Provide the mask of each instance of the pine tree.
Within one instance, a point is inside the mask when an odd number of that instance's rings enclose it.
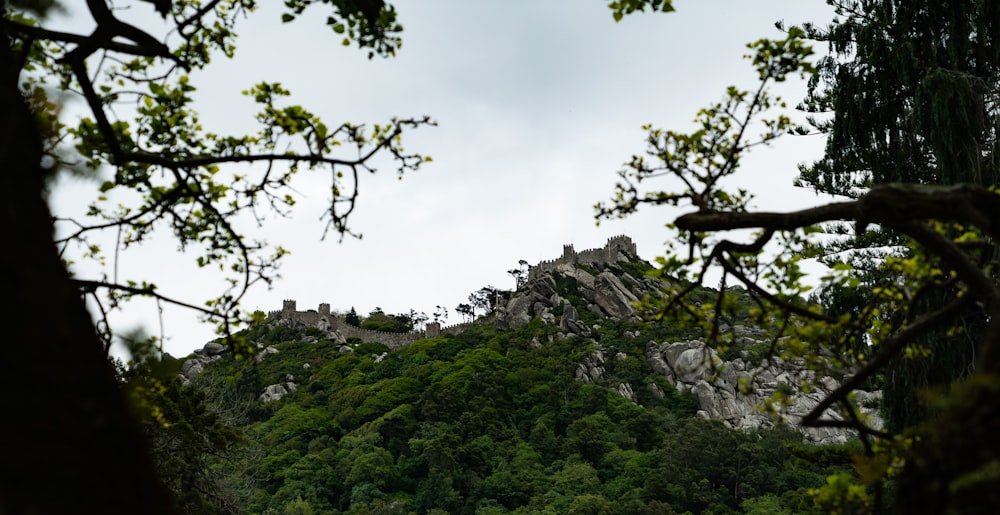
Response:
[[[832,121],[817,126],[829,135],[824,158],[801,171],[799,183],[825,193],[855,197],[876,184],[899,183],[989,186],[998,183],[997,132],[1000,122],[996,108],[1000,80],[1000,5],[987,0],[937,2],[925,0],[831,1],[840,18],[825,32],[810,26],[812,35],[828,42],[832,55],[821,62],[806,105],[815,111],[833,112]],[[929,336],[930,355],[917,359],[898,358],[884,379],[886,422],[895,431],[921,421],[928,415],[917,394],[922,388],[949,383],[968,374],[976,354],[975,342],[985,326],[985,315],[976,307],[964,315],[969,326],[965,335],[948,337],[942,329]],[[869,289],[877,287],[885,276],[878,268],[880,253],[867,250],[903,243],[889,231],[833,245],[832,250],[852,250],[852,263]],[[845,312],[867,302],[865,292],[826,292],[826,307],[833,313]],[[915,302],[923,312],[933,311],[955,293],[950,291],[926,291]]]

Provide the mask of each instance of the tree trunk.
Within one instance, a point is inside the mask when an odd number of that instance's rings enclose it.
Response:
[[[0,260],[6,308],[2,309],[3,355],[0,359],[0,384],[5,392],[0,430],[0,515],[88,513],[121,514],[150,514],[171,513],[171,500],[158,479],[138,425],[131,418],[79,291],[75,291],[53,242],[53,223],[44,196],[44,172],[41,167],[41,141],[34,119],[16,86],[15,64],[9,42],[0,25],[0,174],[0,232],[3,242]]]

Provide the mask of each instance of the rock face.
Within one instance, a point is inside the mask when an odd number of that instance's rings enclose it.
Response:
[[[513,328],[521,327],[537,317],[545,323],[558,326],[565,335],[591,336],[591,330],[582,322],[578,308],[558,293],[556,285],[558,277],[575,282],[576,292],[588,309],[603,318],[622,320],[635,319],[636,312],[635,303],[654,287],[660,286],[656,280],[640,281],[620,271],[618,275],[606,270],[594,275],[570,263],[560,263],[542,272],[534,274],[523,289],[518,290],[500,311],[498,318],[502,326]]]
[[[181,369],[180,379],[183,384],[188,384],[203,372],[206,365],[222,358],[222,354],[226,349],[224,345],[214,342],[209,342],[203,346],[203,348],[196,351],[194,356],[183,363]]]
[[[266,403],[279,400],[286,395],[296,391],[298,387],[298,384],[294,382],[294,376],[288,375],[285,383],[279,383],[267,386],[264,391],[259,397],[259,399],[262,403]]]
[[[725,361],[702,341],[694,341],[661,343],[650,342],[645,357],[652,369],[664,377],[679,391],[691,393],[698,401],[700,417],[720,420],[735,428],[771,427],[779,420],[761,408],[779,390],[788,401],[782,409],[781,418],[804,433],[807,439],[817,443],[843,442],[855,436],[852,431],[838,428],[804,428],[798,424],[820,401],[839,386],[838,380],[828,377],[816,377],[799,362],[786,362],[774,357],[755,367],[742,359]],[[558,325],[560,332],[556,337],[595,337],[600,326],[587,327],[579,313],[584,307],[602,319],[637,320],[636,303],[648,293],[661,290],[665,284],[652,277],[630,275],[623,264],[634,259],[634,248],[627,240],[609,241],[608,247],[579,252],[567,245],[561,258],[541,263],[531,270],[524,288],[519,289],[501,310],[497,319],[506,327],[521,327],[536,318],[549,325]],[[613,378],[608,377],[605,350],[598,348],[577,366],[575,378],[583,383],[606,383]],[[735,326],[722,328],[739,336],[738,343],[754,345],[764,332],[754,328]],[[637,402],[633,384],[607,384],[625,398]],[[861,404],[878,405],[880,392],[858,392],[855,399]],[[876,409],[861,408],[875,427],[881,426]],[[666,394],[654,384],[648,384],[651,393],[660,399]],[[800,385],[807,382],[813,385],[808,394],[800,391]],[[838,413],[828,412],[823,417],[838,418]],[[575,296],[576,306],[572,304],[564,296]],[[634,338],[639,334],[630,332],[625,337]],[[626,359],[624,354],[613,359]]]
[[[790,403],[781,414],[791,426],[800,429],[810,441],[817,443],[842,443],[855,436],[852,431],[839,428],[815,428],[801,427],[799,423],[819,402],[839,386],[839,382],[830,377],[816,378],[813,372],[806,369],[803,363],[784,361],[776,357],[765,360],[760,366],[752,367],[742,360],[723,361],[714,350],[701,341],[693,341],[658,344],[652,342],[647,346],[646,358],[651,367],[666,378],[678,391],[690,391],[696,398],[700,408],[697,415],[704,418],[721,420],[735,428],[771,427],[776,420],[760,408],[779,389],[787,391]],[[880,392],[857,392],[856,399],[861,405],[877,403],[881,396]],[[876,409],[861,407],[862,411],[876,428],[882,426]],[[811,381],[814,385],[808,394],[799,391],[799,385],[804,381]],[[841,419],[837,412],[828,411],[824,417]]]
[[[593,290],[585,290],[584,295],[601,309],[608,317],[616,319],[629,319],[635,312],[634,303],[640,300],[628,290],[619,278],[609,272],[602,272],[595,278]],[[587,297],[588,292],[591,296]]]
[[[553,325],[558,324],[564,335],[591,336],[591,329],[581,322],[579,309],[585,308],[604,318],[623,320],[634,318],[636,311],[634,304],[650,290],[662,286],[657,280],[646,277],[636,279],[623,271],[620,265],[637,260],[635,245],[626,235],[609,239],[605,247],[576,252],[571,245],[564,245],[563,256],[554,260],[541,262],[530,270],[526,283],[499,311],[498,320],[502,326],[513,328],[521,327],[537,317],[545,323]],[[574,306],[560,295],[560,282],[568,281],[575,285],[574,291],[584,302]]]

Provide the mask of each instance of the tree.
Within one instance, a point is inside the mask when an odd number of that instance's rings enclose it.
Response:
[[[406,316],[412,321],[412,329],[418,331],[423,331],[426,323],[430,318],[425,312],[418,312],[411,308],[408,312]]]
[[[351,307],[350,311],[345,315],[345,322],[350,325],[357,327],[360,327],[361,322],[359,317],[354,307]]]
[[[880,1],[861,11],[857,2],[836,2],[842,20],[825,31],[809,27],[812,36],[828,42],[832,56],[821,61],[806,103],[811,110],[832,110],[835,118],[817,128],[829,134],[824,158],[802,170],[800,184],[825,192],[854,198],[871,185],[893,183],[994,185],[1000,173],[993,157],[997,139],[994,109],[989,108],[998,93],[997,68],[1000,58],[995,42],[1000,33],[995,9],[990,2],[968,1],[949,3]],[[946,385],[967,375],[978,351],[967,339],[980,340],[986,324],[981,308],[971,307],[964,314],[967,335],[949,335],[944,331],[930,331],[926,337],[929,353],[893,361],[891,374],[884,376],[884,409],[889,427],[895,430],[924,421],[928,413],[918,394],[923,388]],[[835,241],[830,250],[850,252],[846,259],[856,270],[862,286],[843,291],[827,290],[826,309],[853,310],[870,302],[870,291],[883,286],[886,275],[879,266],[882,249],[901,256],[908,252],[903,241],[888,228]],[[926,313],[944,306],[951,293],[928,291],[919,302]],[[849,228],[839,228],[848,236],[853,235]]]
[[[142,295],[187,306],[216,322],[222,334],[231,334],[234,324],[246,319],[237,302],[251,284],[272,281],[276,264],[286,250],[247,239],[236,227],[235,218],[268,207],[281,214],[295,201],[286,190],[300,169],[327,169],[333,179],[326,228],[349,235],[347,221],[357,197],[356,180],[359,172],[371,169],[373,156],[386,153],[397,161],[399,173],[419,167],[425,158],[403,150],[398,138],[405,129],[432,123],[426,118],[396,120],[370,127],[345,122],[332,129],[305,108],[279,104],[289,92],[276,83],[255,85],[246,91],[261,107],[259,132],[243,135],[221,135],[204,132],[190,103],[194,87],[188,75],[208,65],[215,54],[232,55],[235,22],[253,6],[253,1],[155,2],[156,9],[173,28],[166,43],[120,19],[129,10],[111,10],[105,0],[85,2],[97,26],[89,36],[46,29],[44,14],[57,3],[43,0],[0,2],[0,169],[4,170],[0,227],[13,250],[3,253],[4,270],[11,279],[5,293],[17,302],[3,312],[11,343],[0,368],[6,385],[25,385],[36,379],[27,363],[48,363],[51,371],[45,388],[28,388],[9,402],[0,447],[0,511],[12,513],[168,513],[171,503],[154,470],[142,435],[130,415],[106,356],[111,341],[106,322],[95,328],[81,295],[90,295],[103,314],[131,296]],[[153,281],[120,284],[107,279],[71,277],[61,257],[75,244],[100,260],[106,250],[91,242],[97,233],[121,231],[111,255],[148,239],[158,230],[171,234],[182,248],[196,247],[196,264],[216,267],[230,275],[231,289],[200,306],[163,295]],[[374,55],[391,56],[400,43],[394,9],[380,1],[330,0],[293,0],[282,20],[290,21],[314,4],[327,4],[335,14],[327,19],[333,31]],[[79,224],[68,237],[54,242],[54,221],[44,200],[49,179],[64,169],[106,178],[90,209],[91,219],[67,221]],[[58,98],[65,94],[80,96],[91,113],[72,128],[59,118]],[[357,157],[343,158],[334,152],[338,146],[354,147]],[[260,166],[238,169],[226,165],[235,163]],[[52,484],[59,485],[61,495],[51,495]],[[96,293],[106,292],[107,306]],[[240,350],[240,340],[229,339]]]
[[[527,281],[528,272],[530,269],[528,262],[522,259],[519,262],[518,268],[511,269],[507,273],[515,279],[515,289],[518,289],[525,285]]]
[[[357,199],[357,177],[363,171],[374,171],[375,156],[386,155],[396,161],[398,173],[418,169],[426,158],[403,150],[399,137],[405,129],[430,124],[430,119],[395,119],[368,127],[348,121],[332,127],[301,105],[284,105],[291,93],[278,83],[256,83],[243,92],[259,106],[257,133],[220,135],[204,130],[193,107],[194,73],[209,65],[215,54],[234,55],[235,21],[252,8],[252,2],[236,1],[231,5],[217,1],[178,3],[160,13],[174,27],[172,47],[122,20],[106,3],[93,0],[86,3],[98,28],[90,37],[49,31],[19,10],[8,9],[4,22],[19,63],[14,71],[45,133],[45,156],[55,169],[70,168],[103,180],[86,219],[57,221],[73,229],[56,243],[65,254],[84,247],[83,258],[104,260],[166,231],[187,251],[199,267],[214,267],[228,276],[230,288],[200,307],[165,296],[153,281],[120,283],[105,279],[74,280],[79,287],[108,294],[107,302],[113,307],[132,296],[142,295],[191,307],[219,325],[219,334],[228,335],[234,325],[248,320],[237,306],[248,288],[256,283],[270,283],[286,249],[242,235],[240,219],[246,217],[259,223],[267,211],[284,216],[296,201],[289,187],[301,171],[329,171],[331,196],[325,213],[326,229],[344,236],[351,233],[347,222]],[[357,2],[353,0],[291,1],[282,21],[289,22],[313,4],[328,4],[336,10],[326,23],[372,55],[391,56],[400,43],[394,8],[379,2]],[[78,88],[91,113],[74,127],[64,126],[50,97],[52,88],[69,92]],[[101,248],[98,238],[109,231],[121,231],[114,249]],[[371,5],[383,6],[373,18]]]
[[[448,317],[448,310],[445,306],[437,305],[434,312],[432,314],[432,319],[434,323],[444,323]]]
[[[412,331],[414,327],[414,321],[410,314],[397,314],[391,315],[384,313],[381,308],[377,307],[361,322],[360,327],[369,330],[391,332],[404,333]]]
[[[457,313],[461,314],[465,318],[466,322],[471,322],[475,317],[475,309],[472,305],[465,303],[459,303],[455,310]]]
[[[1000,10],[993,2],[959,2],[831,2],[845,18],[825,33],[809,26],[789,28],[785,40],[754,42],[753,62],[762,82],[755,93],[730,88],[723,101],[700,111],[695,132],[683,133],[649,128],[647,155],[633,157],[622,173],[613,204],[598,206],[598,217],[627,215],[643,204],[689,206],[698,209],[674,219],[679,241],[687,242],[687,256],[670,254],[660,259],[662,276],[673,280],[673,287],[647,303],[656,312],[702,323],[707,337],[723,345],[732,341],[720,328],[732,313],[725,286],[730,279],[739,282],[758,304],[752,313],[757,322],[778,327],[771,349],[789,358],[802,358],[812,369],[846,378],[841,385],[802,420],[806,425],[850,427],[858,431],[866,451],[854,460],[862,485],[847,486],[839,479],[829,484],[874,511],[884,510],[884,482],[893,480],[895,512],[993,512],[1000,506],[995,484],[1000,445],[988,435],[1000,427],[1000,307],[995,252],[1000,216],[1000,196],[994,191],[997,76],[995,40],[1000,32]],[[802,171],[802,181],[822,190],[849,195],[847,200],[787,213],[751,211],[748,191],[728,192],[719,183],[736,172],[743,153],[798,128],[784,113],[769,114],[782,103],[770,95],[768,87],[794,73],[810,74],[815,88],[805,106],[815,109],[832,108],[833,121],[813,124],[831,135],[825,158]],[[960,368],[925,382],[928,416],[900,417],[901,427],[873,428],[853,406],[851,393],[868,383],[908,373],[915,357],[957,356]],[[834,266],[819,280],[822,292],[863,291],[851,309],[832,310],[808,301],[801,261],[824,256],[833,249],[822,235],[831,222],[852,223],[855,241],[894,242],[899,252],[867,254],[881,280],[866,289],[850,260],[827,261]],[[712,305],[700,306],[683,301],[713,267],[721,273],[721,287]],[[807,60],[811,53],[803,38],[822,35],[836,51],[815,69]],[[668,190],[641,190],[643,180],[668,177],[677,182]],[[753,230],[749,240],[728,232]],[[829,90],[815,87],[825,80]]]
[[[490,285],[488,285],[477,290],[469,295],[468,299],[472,307],[480,310],[485,313],[492,313],[498,305],[501,294],[499,289]]]
[[[223,423],[219,416],[208,408],[203,390],[180,383],[180,361],[157,354],[153,340],[137,336],[128,338],[133,357],[127,369],[121,371],[120,378],[123,388],[140,420],[160,477],[172,494],[177,511],[184,513],[239,513],[238,500],[220,484],[218,472],[213,471],[210,460],[235,461],[241,438],[237,431]]]

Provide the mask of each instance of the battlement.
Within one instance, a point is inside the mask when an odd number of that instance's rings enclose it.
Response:
[[[563,245],[563,253],[561,257],[554,259],[541,261],[529,271],[529,281],[534,279],[540,273],[552,270],[561,264],[608,264],[629,259],[638,256],[635,243],[628,235],[617,235],[608,239],[604,247],[580,251],[576,251],[571,243]]]
[[[461,323],[443,327],[439,323],[433,322],[428,323],[425,331],[413,331],[406,333],[401,333],[369,330],[348,324],[342,316],[331,313],[329,303],[320,303],[317,310],[299,311],[295,310],[296,300],[284,300],[282,310],[278,311],[269,311],[266,320],[273,322],[282,320],[311,327],[315,327],[325,331],[334,330],[346,338],[358,338],[366,342],[374,342],[381,343],[394,350],[413,343],[420,339],[439,336],[443,334],[456,335],[466,328],[493,322],[492,318],[488,317],[472,322]]]
[[[369,330],[347,324],[343,316],[331,312],[329,303],[320,303],[317,310],[297,311],[297,302],[293,299],[284,299],[281,311],[268,311],[267,321],[285,320],[324,330],[335,330],[347,338],[359,338],[364,341],[381,343],[393,349],[403,347],[423,338],[435,337],[447,334],[456,335],[469,327],[493,323],[496,317],[486,316],[474,321],[444,326],[436,322],[427,322],[425,331],[414,331],[407,333],[398,333]],[[617,235],[608,239],[604,247],[580,251],[576,251],[573,244],[563,244],[563,254],[559,258],[542,261],[530,269],[528,279],[532,280],[541,272],[553,269],[562,264],[609,264],[629,259],[637,256],[636,245],[628,235]]]
[[[613,257],[617,258],[622,251],[633,257],[637,257],[638,255],[635,244],[629,236],[625,235],[618,235],[608,239],[605,249],[615,253]]]

